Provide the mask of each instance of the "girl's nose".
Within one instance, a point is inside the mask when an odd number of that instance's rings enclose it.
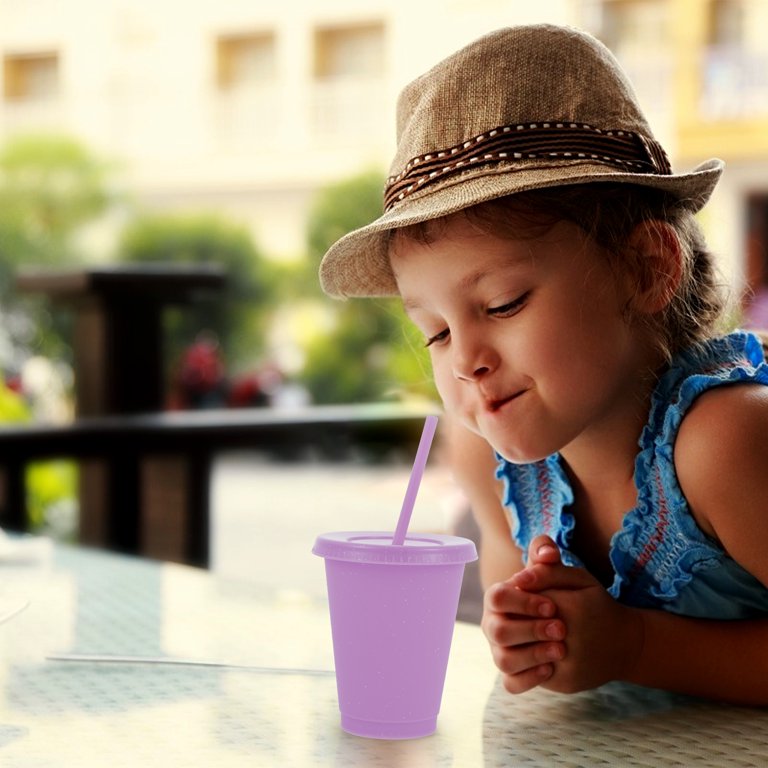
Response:
[[[498,358],[492,347],[483,338],[465,338],[457,339],[457,335],[453,334],[452,338],[453,364],[453,372],[456,379],[463,381],[477,381],[495,369],[498,364]]]

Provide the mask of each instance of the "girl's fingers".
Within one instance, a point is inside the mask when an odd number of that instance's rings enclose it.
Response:
[[[528,565],[531,566],[538,563],[555,564],[559,564],[561,561],[560,551],[557,545],[551,537],[544,535],[540,535],[531,540],[528,550]]]
[[[525,592],[515,586],[514,577],[510,580],[492,585],[486,592],[484,596],[484,606],[486,610],[501,613],[507,613],[521,616],[547,618],[553,617],[557,611],[554,604],[549,598],[530,592]]]
[[[563,642],[554,642],[548,643],[538,642],[512,648],[504,648],[500,646],[490,646],[494,662],[498,669],[506,675],[518,675],[526,673],[535,668],[560,661],[565,657],[566,650]]]
[[[490,644],[505,647],[514,647],[537,642],[563,641],[566,636],[566,628],[564,622],[558,619],[544,620],[534,620],[509,618],[508,614],[488,613],[483,617],[482,628]]]
[[[512,694],[520,694],[532,689],[548,680],[554,672],[554,665],[549,663],[537,666],[515,675],[502,674],[502,681],[505,689]]]
[[[517,589],[533,592],[561,589],[578,589],[593,586],[595,581],[589,572],[582,568],[561,565],[538,564],[527,567],[510,578],[505,584]]]

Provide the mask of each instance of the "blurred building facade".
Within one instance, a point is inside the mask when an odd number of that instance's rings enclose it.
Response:
[[[739,285],[747,273],[758,275],[768,229],[768,6],[765,0],[540,0],[535,4],[501,0],[284,0],[280,4],[238,0],[209,3],[151,0],[0,0],[0,56],[2,60],[0,140],[22,131],[51,130],[73,134],[100,152],[124,161],[129,184],[148,207],[160,210],[218,209],[248,223],[265,251],[276,256],[299,256],[304,250],[304,218],[317,188],[369,168],[386,169],[394,147],[394,106],[399,88],[445,55],[485,32],[503,25],[544,21],[577,25],[595,33],[613,49],[630,74],[659,139],[668,147],[676,169],[687,169],[714,155],[728,162],[726,177],[703,221],[728,277]]]
[[[761,283],[768,281],[768,3],[763,0],[589,0],[581,4],[581,25],[593,32],[614,51],[630,75],[657,134],[668,149],[676,170],[686,170],[711,157],[719,157],[726,161],[726,171],[712,199],[700,216],[711,245],[720,258],[724,275],[733,288],[735,303],[746,287],[759,292]]]
[[[394,145],[394,101],[401,86],[440,57],[493,27],[530,19],[531,14],[508,0],[454,0],[413,3],[407,0],[284,0],[280,3],[228,0],[217,3],[193,3],[177,0],[0,0],[0,50],[3,84],[0,106],[0,139],[19,131],[48,129],[75,134],[101,153],[124,160],[129,184],[149,206],[159,209],[220,209],[250,223],[263,249],[275,255],[298,255],[304,250],[304,217],[313,193],[321,186],[372,167],[385,170]],[[566,0],[543,0],[547,17],[569,22]]]

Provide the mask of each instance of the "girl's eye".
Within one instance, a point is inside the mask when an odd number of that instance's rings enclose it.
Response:
[[[424,347],[428,347],[436,343],[439,343],[447,339],[449,334],[449,330],[447,328],[439,333],[427,339]]]
[[[529,296],[530,292],[526,292],[516,299],[507,303],[496,307],[492,307],[487,310],[487,314],[499,317],[508,317],[513,315],[522,308]]]
[[[513,316],[525,305],[530,295],[530,291],[528,291],[512,301],[495,307],[491,307],[486,310],[487,314],[491,316],[504,318]],[[446,341],[450,335],[450,330],[447,328],[427,339],[425,343],[425,347],[429,347],[435,344],[439,344]]]

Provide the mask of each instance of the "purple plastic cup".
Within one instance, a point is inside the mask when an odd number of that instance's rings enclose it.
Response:
[[[392,545],[392,532],[335,532],[318,536],[312,553],[325,558],[325,563],[341,724],[344,730],[355,735],[385,739],[406,739],[431,735],[436,728],[465,563],[478,559],[474,543],[466,538],[435,534],[408,534],[403,545]]]

